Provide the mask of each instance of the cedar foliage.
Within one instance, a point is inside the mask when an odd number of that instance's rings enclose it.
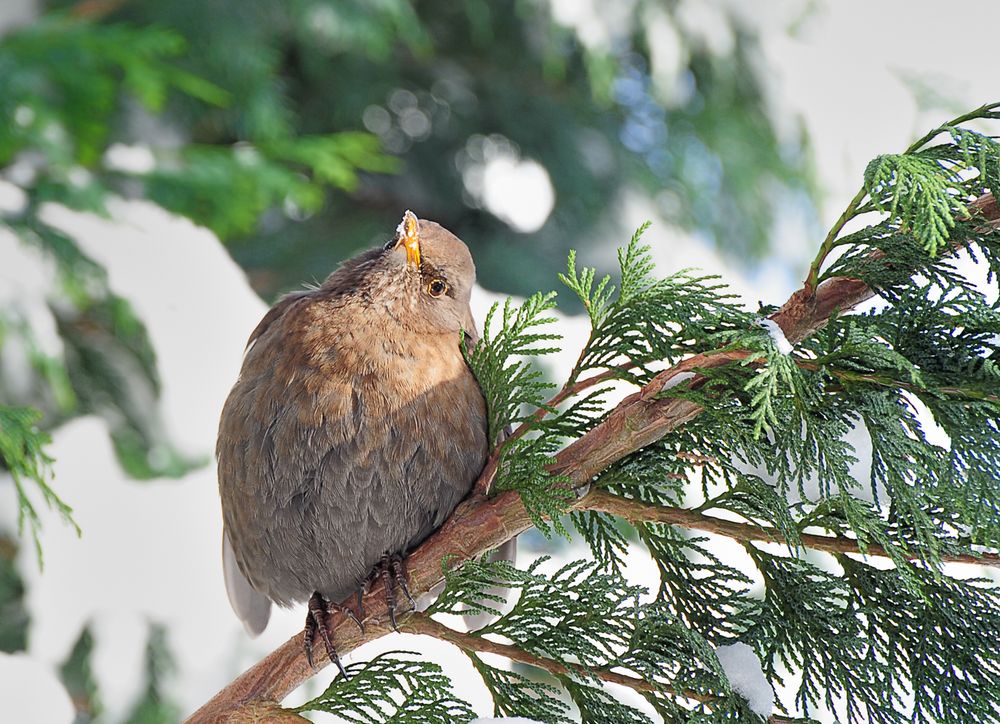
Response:
[[[818,250],[807,285],[837,276],[862,278],[879,297],[868,311],[838,315],[789,351],[755,315],[741,309],[720,281],[686,272],[657,280],[640,229],[619,254],[619,283],[575,266],[573,254],[561,280],[588,310],[593,330],[565,384],[550,401],[527,355],[544,355],[553,344],[550,294],[503,306],[496,328],[468,356],[490,403],[492,431],[518,426],[500,445],[496,488],[517,490],[540,524],[587,542],[591,556],[556,567],[543,558],[520,570],[504,562],[471,561],[445,573],[447,585],[428,613],[491,612],[497,617],[472,635],[508,642],[538,661],[563,663],[567,673],[554,675],[530,666],[507,672],[466,651],[493,697],[496,714],[525,716],[542,721],[648,722],[647,715],[616,700],[601,674],[626,671],[644,682],[637,690],[666,721],[761,721],[727,680],[712,647],[740,641],[753,646],[771,683],[791,685],[794,699],[778,702],[780,715],[809,717],[825,706],[845,722],[1000,722],[1000,590],[992,579],[957,577],[942,560],[1000,545],[1000,311],[996,298],[1000,232],[970,214],[970,201],[997,188],[1000,145],[967,124],[1000,119],[996,104],[984,106],[932,131],[902,154],[879,157],[867,168],[862,189]],[[743,350],[737,361],[662,390],[661,395],[689,397],[705,408],[698,417],[597,475],[591,484],[630,500],[729,515],[780,534],[784,547],[739,540],[756,572],[751,578],[714,555],[711,540],[659,523],[630,523],[593,510],[566,514],[571,491],[545,471],[555,451],[593,428],[609,411],[602,394],[611,380],[643,385],[658,368],[713,350]],[[862,552],[877,544],[889,564],[845,553],[810,556],[801,536],[807,531],[854,541]],[[626,550],[637,544],[660,571],[658,585],[634,586],[623,578]],[[959,247],[992,286],[990,296],[956,266]],[[502,610],[497,585],[513,591],[511,610]],[[871,446],[870,462],[855,447],[864,437]],[[868,225],[845,233],[847,223],[860,216]],[[948,436],[944,444],[931,437],[935,424]]]

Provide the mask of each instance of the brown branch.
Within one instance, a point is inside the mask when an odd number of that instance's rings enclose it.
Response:
[[[778,529],[721,519],[693,510],[652,504],[615,495],[601,489],[594,489],[576,503],[574,509],[607,513],[637,523],[662,523],[715,534],[742,541],[761,541],[785,544],[789,542]],[[883,547],[876,544],[868,544],[862,552],[858,540],[839,536],[831,536],[803,533],[799,537],[802,546],[827,553],[854,553],[889,558],[889,554]],[[984,552],[980,554],[964,553],[941,556],[942,561],[1000,567],[1000,554]]]
[[[496,642],[474,634],[457,631],[421,613],[415,613],[400,623],[400,629],[404,632],[428,635],[451,643],[468,652],[478,652],[494,654],[547,671],[555,676],[564,676],[573,675],[586,677],[588,673],[595,675],[603,681],[628,687],[640,693],[662,692],[662,688],[640,678],[606,669],[589,669],[577,668],[552,659],[537,656],[517,646]],[[714,697],[692,692],[682,692],[681,696],[702,701],[711,701]]]
[[[493,654],[544,670],[555,676],[575,675],[584,678],[595,676],[602,681],[627,687],[641,694],[661,692],[709,704],[719,698],[714,696],[688,690],[680,692],[670,690],[638,677],[604,668],[590,668],[576,667],[551,659],[535,655],[517,646],[495,642],[475,634],[456,631],[424,614],[418,613],[410,616],[399,624],[403,632],[427,635],[451,643],[467,652]],[[775,714],[769,720],[774,724],[781,724],[791,721]]]
[[[522,436],[547,415],[550,408],[554,408],[566,400],[577,395],[581,392],[608,381],[619,379],[622,372],[629,370],[639,365],[631,363],[627,363],[609,369],[581,380],[566,384],[559,392],[546,402],[544,406],[539,408],[507,436],[497,446],[490,456],[479,479],[475,485],[475,492],[484,496],[488,495],[498,468],[500,456],[504,445]]]
[[[728,351],[697,355],[657,375],[641,390],[622,401],[601,423],[561,451],[549,471],[567,477],[571,487],[582,488],[611,464],[656,441],[698,415],[702,408],[689,400],[657,396],[671,380],[681,373],[722,366],[739,359],[746,352]],[[482,479],[496,471],[486,468],[472,495],[458,507],[444,525],[407,558],[411,590],[416,597],[425,593],[442,580],[442,560],[453,566],[507,542],[533,524],[517,493],[510,490],[486,499],[479,491],[485,488]],[[260,701],[278,702],[315,673],[306,662],[300,633],[295,636],[228,685],[188,719],[190,723],[244,721],[250,705],[260,707]],[[770,318],[777,323],[793,345],[822,327],[834,311],[846,311],[875,294],[860,280],[835,276],[820,283],[813,292],[799,290]],[[338,620],[332,631],[338,649],[344,653],[389,632],[384,590],[380,581],[364,598],[366,630],[362,635],[351,622]],[[969,206],[991,224],[1000,218],[996,201],[988,194]],[[704,378],[694,378],[692,386],[703,383]]]

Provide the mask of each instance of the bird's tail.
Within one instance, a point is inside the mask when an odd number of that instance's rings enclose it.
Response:
[[[239,568],[228,534],[224,529],[223,538],[223,565],[225,585],[229,600],[233,609],[242,622],[247,633],[256,638],[265,628],[270,617],[271,602],[266,596],[255,590]]]

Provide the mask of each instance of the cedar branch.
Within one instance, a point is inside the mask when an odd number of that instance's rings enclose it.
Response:
[[[653,504],[616,495],[600,489],[594,489],[575,504],[575,509],[607,513],[635,523],[662,523],[719,535],[741,541],[758,541],[780,543],[789,542],[778,529],[721,519],[694,510]],[[889,554],[882,546],[870,543],[862,550],[858,540],[841,536],[831,536],[803,533],[799,536],[802,547],[829,553],[854,553],[888,558]],[[985,552],[979,554],[953,554],[941,556],[941,561],[974,564],[1000,568],[1000,554]]]
[[[721,367],[739,359],[746,353],[736,350],[696,355],[655,376],[644,388],[622,401],[600,424],[562,450],[549,470],[554,474],[566,476],[571,486],[580,490],[611,464],[652,443],[697,416],[703,408],[685,399],[657,396],[671,379],[682,372]],[[486,489],[481,478],[470,497],[462,503],[440,529],[414,551],[407,559],[411,590],[416,597],[426,593],[442,581],[442,560],[453,566],[497,547],[531,527],[533,523],[516,491],[505,491],[487,499],[479,491]],[[278,702],[328,663],[312,670],[306,661],[301,633],[297,633],[272,653],[243,673],[188,718],[189,724],[245,721],[252,707],[259,707],[262,702]],[[772,316],[792,345],[803,340],[827,322],[833,313],[846,311],[875,295],[859,278],[831,277],[814,288],[801,288]],[[380,581],[364,596],[365,630],[362,634],[352,622],[338,619],[331,632],[339,651],[345,653],[388,633],[385,589]],[[990,193],[970,204],[970,210],[990,225],[996,225],[1000,217],[1000,208]],[[575,504],[584,507],[597,491],[590,491]],[[691,384],[696,386],[705,378],[695,378]],[[493,474],[488,468],[482,477]]]
[[[673,693],[684,698],[711,704],[717,697],[693,691],[674,692],[635,676],[605,668],[592,668],[574,667],[555,660],[533,654],[517,646],[493,641],[475,634],[457,631],[421,613],[414,613],[399,624],[402,632],[427,635],[451,643],[466,652],[493,654],[544,670],[555,676],[574,676],[585,679],[596,677],[602,681],[626,687],[642,694],[661,692]],[[781,724],[794,721],[775,715],[768,720],[774,724]]]

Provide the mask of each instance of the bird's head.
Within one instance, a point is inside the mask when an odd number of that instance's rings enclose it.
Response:
[[[455,332],[462,329],[475,334],[469,303],[476,275],[473,259],[466,245],[453,234],[435,222],[418,218],[407,210],[393,237],[378,251],[373,251],[362,265],[366,267],[365,293],[376,306],[382,307],[402,325],[416,332],[429,334]],[[352,266],[349,261],[344,268]]]

